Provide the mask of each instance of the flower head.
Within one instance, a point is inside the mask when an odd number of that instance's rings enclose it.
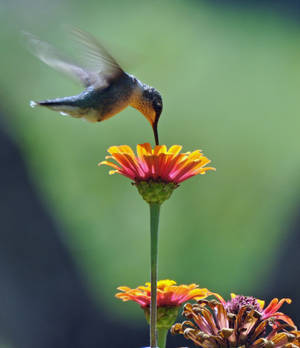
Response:
[[[205,298],[209,295],[209,291],[205,288],[199,288],[197,284],[183,285],[176,285],[176,282],[172,280],[167,279],[165,280],[161,280],[157,282],[157,307],[173,307],[171,306],[179,307],[183,303],[192,299],[201,299]],[[118,290],[123,291],[116,294],[116,297],[125,301],[129,301],[131,300],[137,302],[142,308],[149,307],[150,303],[151,291],[151,284],[146,282],[145,286],[140,286],[134,289],[129,288],[124,286],[118,287]]]
[[[277,312],[284,302],[290,303],[291,299],[273,299],[268,306],[264,309],[264,302],[253,297],[231,294],[231,300],[226,302],[219,294],[213,294],[219,300],[199,300],[197,304],[185,304],[183,314],[188,320],[182,323],[178,323],[173,326],[171,330],[172,334],[183,334],[186,338],[190,339],[197,345],[206,348],[237,347],[253,348],[290,347],[300,347],[300,333],[297,329],[291,318],[281,312]]]
[[[211,293],[205,288],[199,288],[197,284],[183,285],[176,285],[176,282],[172,280],[168,279],[164,280],[157,281],[157,327],[169,329],[175,321],[181,304],[192,299],[204,299]],[[146,282],[145,286],[140,286],[134,289],[123,286],[117,288],[122,292],[117,293],[116,297],[125,301],[133,301],[138,303],[144,311],[147,320],[149,323],[151,295],[151,284]]]
[[[107,156],[106,159],[114,159],[118,164],[108,161],[99,162],[99,166],[104,164],[115,168],[108,173],[111,174],[118,173],[134,181],[134,183],[138,188],[144,199],[149,203],[160,203],[169,198],[173,190],[182,182],[193,176],[200,174],[204,174],[209,170],[216,170],[211,167],[204,167],[211,161],[198,150],[192,152],[180,153],[182,147],[178,145],[172,145],[169,149],[164,145],[156,145],[153,149],[149,143],[145,143],[137,145],[137,156],[130,147],[126,145],[120,146],[113,146],[108,149],[110,156]]]
[[[231,313],[236,314],[245,306],[254,309],[260,313],[262,317],[262,321],[270,318],[284,321],[291,326],[295,326],[292,320],[286,315],[280,312],[277,312],[286,301],[289,305],[292,301],[288,298],[284,298],[280,300],[277,298],[272,299],[272,300],[266,308],[264,308],[265,304],[265,301],[257,299],[251,296],[237,295],[231,292],[231,298],[229,301],[225,301],[220,295],[215,293],[210,293],[219,299],[218,300],[223,304],[227,311]]]

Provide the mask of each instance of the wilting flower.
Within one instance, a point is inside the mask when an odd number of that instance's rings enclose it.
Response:
[[[172,334],[183,334],[186,338],[191,340],[197,345],[206,348],[235,347],[256,348],[286,347],[287,348],[300,347],[300,334],[291,318],[281,312],[277,312],[284,302],[291,303],[291,299],[283,299],[279,301],[277,298],[273,299],[268,306],[264,309],[264,302],[253,297],[237,295],[232,294],[231,299],[226,302],[219,294],[214,294],[219,301],[213,300],[199,300],[197,304],[185,304],[183,314],[188,320],[182,323],[178,323],[173,326],[171,330]]]
[[[173,324],[178,314],[178,311],[181,304],[192,299],[204,299],[209,295],[209,291],[205,288],[199,288],[197,284],[183,285],[176,285],[175,281],[167,279],[168,280],[161,280],[157,282],[157,296],[158,318],[158,327],[165,326],[168,328]],[[123,286],[117,288],[122,292],[117,293],[116,297],[125,301],[132,301],[136,302],[144,309],[147,319],[148,319],[151,296],[151,287],[150,283],[146,283],[145,286],[140,286],[134,289]]]
[[[209,170],[216,170],[211,167],[204,167],[211,161],[198,150],[192,152],[180,153],[182,147],[178,145],[172,145],[169,149],[164,145],[156,145],[153,149],[149,143],[145,143],[137,145],[137,156],[130,147],[126,145],[120,146],[113,146],[108,149],[110,156],[107,156],[106,159],[114,159],[117,163],[106,161],[99,162],[99,166],[104,164],[115,168],[108,173],[111,174],[118,173],[132,180],[145,200],[149,203],[160,203],[169,198],[174,189],[182,182],[193,176],[200,174],[204,174]]]

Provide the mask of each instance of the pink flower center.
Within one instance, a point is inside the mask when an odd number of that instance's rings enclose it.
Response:
[[[256,298],[249,296],[237,295],[229,301],[226,302],[225,307],[226,311],[237,315],[241,308],[245,306],[249,307],[249,311],[253,309],[259,311],[257,312],[262,312],[262,309],[258,302]]]

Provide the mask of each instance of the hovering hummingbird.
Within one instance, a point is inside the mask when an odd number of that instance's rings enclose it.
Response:
[[[84,118],[91,122],[98,122],[103,121],[115,115],[128,106],[130,106],[140,111],[151,124],[154,134],[156,144],[159,144],[158,133],[157,128],[160,115],[162,111],[162,98],[160,94],[156,89],[145,84],[140,81],[134,76],[125,72],[116,61],[98,41],[89,34],[75,28],[73,32],[83,47],[85,52],[85,58],[89,66],[84,66],[64,57],[54,48],[50,44],[41,41],[36,37],[30,34],[24,33],[27,37],[33,53],[42,61],[57,70],[74,77],[82,83],[85,87],[84,91],[78,95],[40,101],[36,102],[31,100],[30,104],[32,107],[39,106],[44,106],[59,112],[64,115],[68,115],[77,118]]]

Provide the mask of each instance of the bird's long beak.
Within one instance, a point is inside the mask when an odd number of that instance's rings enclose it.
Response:
[[[158,123],[160,116],[161,112],[157,113],[156,112],[154,123],[153,121],[152,126],[154,134],[155,141],[156,145],[159,145],[158,128]]]
[[[158,122],[154,122],[152,125],[153,130],[154,134],[155,141],[156,145],[159,145],[159,141],[158,132],[157,128]]]

